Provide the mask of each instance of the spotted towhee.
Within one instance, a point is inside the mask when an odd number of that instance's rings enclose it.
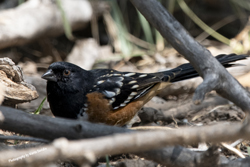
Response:
[[[176,68],[166,71],[154,73],[121,72],[110,69],[96,69],[87,71],[73,64],[65,62],[55,62],[49,66],[48,71],[41,77],[47,80],[47,95],[51,110],[55,116],[77,119],[78,118],[82,118],[92,122],[98,122],[111,125],[122,126],[129,122],[144,104],[146,103],[162,89],[169,85],[171,83],[196,77],[199,75],[189,63],[181,65]],[[239,55],[231,54],[229,55],[219,55],[215,58],[225,67],[231,67],[235,64],[229,64],[235,61],[245,59],[247,55]]]

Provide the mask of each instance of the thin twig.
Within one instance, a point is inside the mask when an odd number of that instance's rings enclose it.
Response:
[[[225,143],[221,143],[222,146],[229,150],[237,155],[242,158],[246,158],[245,157],[240,151],[233,147]]]
[[[139,126],[137,127],[133,127],[129,129],[136,130],[175,130],[173,128],[160,126]]]
[[[51,141],[47,140],[38,138],[31,137],[19,136],[14,135],[12,136],[1,136],[0,134],[0,140],[17,140],[28,141],[39,142],[44,143],[48,143]]]

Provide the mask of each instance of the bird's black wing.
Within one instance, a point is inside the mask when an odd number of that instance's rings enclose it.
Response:
[[[97,91],[101,93],[108,99],[114,110],[118,109],[118,108],[126,106],[129,103],[135,100],[144,95],[156,84],[162,81],[161,80],[161,79],[155,75],[139,73],[129,72],[120,72],[113,70],[108,69],[104,70],[105,69],[102,69],[98,70],[92,70],[92,71],[96,77],[96,79],[95,83],[91,92],[93,92]]]

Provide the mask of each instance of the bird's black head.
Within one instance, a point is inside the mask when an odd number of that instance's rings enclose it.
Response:
[[[52,64],[49,67],[47,72],[43,74],[42,78],[47,80],[49,85],[50,84],[57,85],[60,90],[65,91],[72,92],[79,91],[79,89],[86,88],[85,84],[87,79],[88,81],[91,74],[87,71],[83,69],[76,65],[70,63],[64,62],[56,62]]]

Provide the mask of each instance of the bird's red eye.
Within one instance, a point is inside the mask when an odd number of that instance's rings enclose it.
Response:
[[[70,71],[68,70],[64,70],[63,75],[65,76],[69,76],[70,75]]]

